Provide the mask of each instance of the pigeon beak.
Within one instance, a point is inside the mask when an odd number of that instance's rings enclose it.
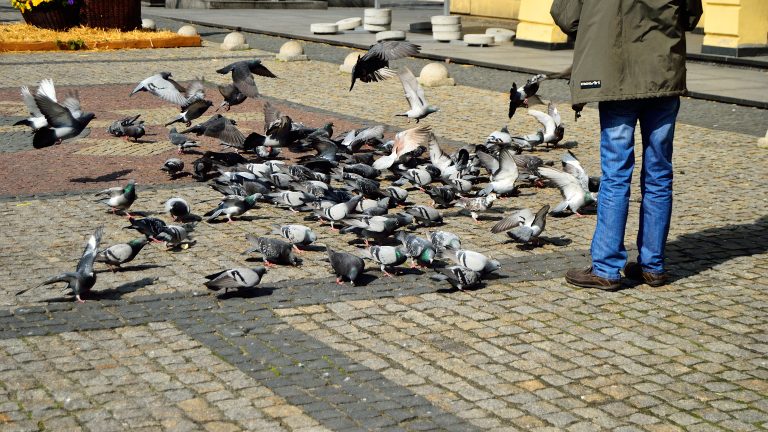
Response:
[[[523,101],[523,105],[526,109],[527,108],[529,107],[528,100],[526,97]]]

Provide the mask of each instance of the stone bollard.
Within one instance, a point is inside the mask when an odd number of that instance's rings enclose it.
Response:
[[[276,60],[281,61],[289,62],[294,61],[307,61],[308,59],[304,53],[303,46],[299,42],[295,41],[288,41],[281,46],[279,52],[276,56]]]
[[[472,46],[488,46],[494,43],[495,39],[493,35],[479,34],[465,34],[463,40],[466,44]]]
[[[391,30],[391,9],[380,9],[370,8],[364,10],[363,26],[366,31],[375,32],[387,31]]]
[[[404,31],[394,30],[384,31],[376,33],[375,37],[377,42],[384,41],[393,40],[397,40],[401,41],[406,39],[406,35]]]
[[[487,28],[485,34],[490,35],[494,37],[494,43],[510,42],[514,39],[516,34],[513,30],[501,28]]]
[[[764,138],[759,138],[758,141],[758,145],[757,143],[758,148],[764,149],[768,149],[768,132],[767,130],[766,135]]]
[[[418,78],[418,82],[423,86],[427,87],[450,86],[454,86],[455,82],[453,78],[450,77],[448,70],[444,64],[440,63],[429,63],[423,67]]]
[[[246,42],[245,38],[243,34],[239,32],[232,32],[227,35],[222,43],[221,42],[220,48],[224,50],[232,51],[239,50],[246,50],[250,49],[249,45]]]
[[[338,25],[335,23],[315,23],[310,25],[310,31],[314,34],[334,34],[338,33]]]
[[[439,16],[432,16],[430,20],[432,27],[433,39],[442,42],[449,42],[453,40],[461,40],[462,34],[461,17],[454,15],[445,16],[441,15]]]
[[[182,36],[194,36],[198,35],[198,33],[195,27],[191,25],[184,25],[179,29],[177,33]]]
[[[155,31],[156,29],[156,24],[154,20],[146,18],[144,18],[141,23],[142,29],[150,31]]]
[[[358,57],[363,55],[363,52],[355,51],[347,55],[342,65],[340,65],[339,70],[344,73],[352,74],[352,69],[356,63],[358,59]]]

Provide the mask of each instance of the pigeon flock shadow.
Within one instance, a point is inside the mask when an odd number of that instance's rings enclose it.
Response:
[[[157,282],[158,278],[145,277],[137,280],[120,285],[116,287],[102,290],[94,290],[82,296],[83,300],[88,301],[113,300],[119,300],[125,295],[136,291],[142,288],[152,285]],[[74,296],[68,295],[63,297],[59,297],[48,300],[49,303],[64,303],[73,302]]]
[[[272,294],[277,288],[265,287],[259,287],[253,289],[243,290],[239,290],[235,289],[216,295],[219,300],[225,300],[235,298],[244,299],[248,299],[268,296]]]
[[[93,183],[108,182],[120,180],[123,180],[125,176],[133,172],[133,169],[124,169],[94,177],[79,177],[70,179],[69,181],[75,183]]]
[[[168,267],[167,265],[149,264],[140,264],[138,265],[134,265],[130,266],[120,267],[116,269],[115,273],[119,273],[141,271],[149,270],[151,269]],[[102,270],[95,270],[94,273],[98,274],[103,273],[107,274],[113,272],[107,268]]]

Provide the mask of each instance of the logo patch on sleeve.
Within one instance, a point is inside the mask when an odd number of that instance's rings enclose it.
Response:
[[[601,80],[591,80],[589,81],[581,81],[580,84],[580,88],[583,89],[589,89],[600,88],[601,86]]]

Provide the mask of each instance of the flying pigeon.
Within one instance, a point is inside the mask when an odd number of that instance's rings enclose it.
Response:
[[[252,269],[246,268],[237,268],[229,269],[216,273],[205,276],[208,280],[204,285],[209,289],[213,291],[218,291],[224,287],[226,293],[230,289],[250,289],[259,284],[262,278],[266,274],[267,270],[264,266],[259,266]]]
[[[509,98],[509,109],[508,116],[511,120],[516,110],[516,109],[522,106],[528,107],[529,103],[528,99],[535,96],[539,88],[539,83],[547,78],[547,75],[539,74],[528,79],[525,85],[519,89],[514,81],[511,89],[510,87]]]
[[[22,98],[31,116],[14,123],[14,126],[23,125],[30,127],[35,131],[49,125],[45,117],[40,111],[34,97],[27,86],[21,86],[21,92]],[[51,79],[43,79],[40,84],[36,92],[39,95],[45,96],[57,103],[57,99],[53,82]]]
[[[200,99],[192,102],[188,105],[182,106],[181,113],[173,119],[165,124],[165,127],[178,122],[184,123],[189,127],[192,121],[202,116],[213,104],[211,101],[204,99]]]
[[[597,201],[597,194],[590,192],[582,186],[582,182],[572,174],[549,167],[542,167],[538,169],[540,174],[554,183],[560,191],[564,199],[550,212],[553,214],[563,214],[567,208],[577,215],[581,216],[578,210],[587,205]]]
[[[127,211],[137,198],[135,184],[135,180],[130,180],[125,187],[115,187],[103,190],[99,192],[94,196],[99,197],[106,197],[106,199],[96,200],[112,208],[112,212],[114,213],[118,210],[122,210],[127,216],[131,216]]]
[[[220,74],[227,74],[232,71],[232,78],[234,86],[243,94],[248,97],[255,98],[259,96],[258,90],[252,74],[254,74],[265,77],[276,78],[274,74],[265,67],[259,59],[241,61],[230,64],[216,71]]]
[[[343,252],[336,252],[329,247],[327,247],[327,251],[329,260],[334,273],[337,276],[336,283],[343,286],[343,279],[348,280],[354,286],[355,281],[364,270],[365,266],[363,259],[351,254]]]
[[[40,286],[53,284],[59,282],[66,282],[68,287],[75,296],[77,302],[84,303],[81,297],[89,292],[96,282],[96,274],[93,270],[93,264],[97,254],[97,250],[104,230],[100,225],[89,239],[74,272],[65,272],[50,278],[43,282]],[[32,288],[28,288],[16,293],[16,295],[22,294]]]
[[[380,265],[380,268],[383,274],[388,277],[394,277],[386,269],[403,264],[408,258],[404,250],[400,246],[396,247],[390,246],[371,246],[363,251],[363,257],[371,260]]]
[[[109,247],[98,252],[94,261],[105,263],[114,272],[116,267],[119,269],[121,265],[132,261],[149,241],[145,238],[131,240],[127,243],[121,243],[110,246]]]
[[[235,120],[229,119],[219,114],[214,114],[211,118],[202,123],[196,125],[181,132],[183,134],[193,132],[198,136],[202,135],[217,138],[222,142],[236,147],[243,144],[245,140],[244,135],[237,129]]]
[[[36,130],[33,137],[33,147],[38,149],[61,143],[63,140],[75,137],[80,134],[95,116],[95,114],[83,112],[77,92],[70,92],[61,104],[44,94],[37,94],[33,96],[35,102],[40,112],[44,117],[48,126]]]
[[[396,134],[391,154],[377,159],[372,166],[376,169],[381,170],[391,167],[396,162],[404,155],[415,150],[420,146],[425,146],[428,142],[431,130],[429,126],[422,125],[400,132]]]
[[[186,107],[194,102],[204,98],[204,85],[201,79],[197,79],[191,82],[186,89],[170,77],[173,75],[169,72],[161,72],[145,79],[139,83],[129,96],[132,96],[137,93],[142,91],[146,91],[166,101],[182,107]]]
[[[546,223],[546,216],[550,209],[550,205],[545,205],[534,215],[530,209],[523,209],[515,212],[496,223],[491,229],[492,233],[506,232],[507,235],[514,240],[523,243],[527,243],[532,241],[538,243],[540,234],[544,231]]]
[[[224,198],[215,209],[203,215],[207,217],[207,222],[214,220],[223,214],[228,218],[228,222],[232,222],[234,217],[240,216],[252,208],[254,208],[258,199],[261,198],[261,194],[256,193],[245,197],[237,196],[229,196]]]
[[[199,145],[196,141],[189,139],[185,134],[179,133],[175,127],[170,129],[169,134],[169,139],[172,144],[178,148],[178,153],[183,154],[187,149],[195,147],[199,147]]]
[[[405,67],[398,74],[403,87],[406,99],[409,104],[410,109],[406,112],[402,114],[397,114],[397,116],[404,116],[410,119],[415,119],[417,123],[428,115],[440,111],[437,107],[428,104],[425,98],[424,91],[409,68]]]
[[[228,84],[226,85],[218,85],[218,89],[224,100],[216,110],[217,111],[223,107],[228,112],[232,106],[239,105],[247,99],[246,95],[240,92],[234,84]]]
[[[246,238],[253,246],[243,253],[248,254],[258,250],[263,256],[263,260],[266,267],[270,267],[276,264],[282,264],[298,266],[300,262],[293,252],[293,244],[277,239],[265,237],[257,237],[250,234],[246,234]]]
[[[367,52],[363,55],[358,57],[357,61],[352,70],[352,79],[350,92],[354,86],[355,82],[358,78],[363,82],[375,82],[395,76],[395,72],[389,69],[389,61],[398,59],[417,54],[420,52],[420,46],[404,41],[381,41],[371,46]]]

